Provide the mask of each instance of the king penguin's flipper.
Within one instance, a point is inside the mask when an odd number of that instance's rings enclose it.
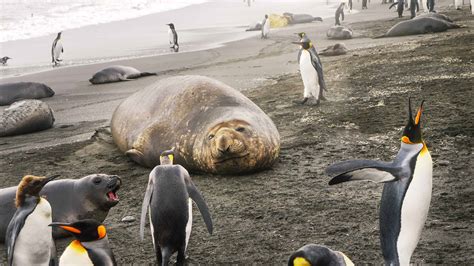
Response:
[[[133,160],[141,165],[146,165],[144,159],[144,154],[138,150],[134,149],[131,149],[125,152],[126,156]]]
[[[149,181],[146,190],[144,198],[142,205],[141,215],[140,222],[140,239],[143,240],[144,238],[144,229],[146,216],[148,208],[153,192],[154,183],[152,178],[149,178]]]
[[[31,197],[26,197],[26,198],[23,204],[15,213],[11,220],[7,229],[5,243],[7,247],[8,261],[8,265],[12,265],[15,245],[16,240],[20,232],[23,227],[27,217],[33,212],[37,205],[37,198]]]
[[[329,181],[329,185],[333,185],[349,181],[363,180],[367,180],[372,181],[377,183],[393,181],[398,179],[397,174],[402,170],[398,167],[394,166],[392,162],[383,162],[368,160],[351,160],[337,163],[330,166],[326,169],[326,173],[330,176],[335,176]]]
[[[57,251],[56,246],[53,238],[52,240],[51,251],[51,255],[50,259],[49,266],[55,266],[59,265],[59,261],[57,257]]]
[[[213,231],[213,225],[211,216],[207,205],[198,189],[197,189],[189,176],[190,175],[185,175],[185,180],[189,196],[197,205],[202,215],[208,231],[211,235]]]
[[[318,75],[318,82],[321,89],[327,91],[326,85],[324,79],[323,69],[320,58],[314,47],[313,48],[308,50],[311,56],[311,61],[313,66],[316,70]]]
[[[394,6],[398,4],[398,2],[394,2],[391,6],[390,4],[389,10],[390,9]]]

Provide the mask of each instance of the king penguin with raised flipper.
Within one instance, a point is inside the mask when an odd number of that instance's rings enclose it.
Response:
[[[327,247],[319,245],[313,244],[308,244],[299,249],[291,255],[288,261],[288,266],[320,266],[324,265],[333,266],[354,266],[354,263],[343,253],[339,251],[334,251]]]
[[[170,257],[173,253],[178,252],[177,259],[177,264],[182,265],[185,261],[185,252],[190,238],[192,223],[192,204],[191,199],[196,203],[202,215],[208,231],[211,235],[213,230],[212,218],[209,212],[208,207],[202,196],[192,181],[187,170],[180,165],[173,165],[174,152],[171,150],[162,152],[160,156],[160,164],[151,171],[142,206],[140,226],[140,236],[143,240],[146,214],[148,209],[149,215],[151,232],[157,260],[160,265],[168,265]]]
[[[337,163],[327,168],[326,173],[333,178],[329,181],[329,185],[356,180],[367,180],[385,183],[381,199],[379,221],[381,246],[384,259],[387,265],[409,265],[411,256],[417,245],[428,214],[432,191],[432,159],[422,136],[420,120],[423,110],[423,102],[422,102],[414,119],[412,115],[410,100],[409,101],[409,118],[401,139],[401,147],[393,162],[385,162],[366,160],[354,160]]]
[[[63,60],[59,59],[60,55],[64,52],[63,46],[61,40],[62,31],[57,34],[57,36],[53,42],[51,51],[52,55],[52,63],[56,66]]]
[[[8,265],[56,265],[56,251],[51,229],[48,225],[52,222],[52,210],[50,204],[46,199],[39,196],[40,190],[50,181],[57,177],[57,175],[49,177],[41,177],[29,175],[23,177],[17,189],[15,204],[17,209],[7,228],[5,243],[7,248],[7,253]]]
[[[168,23],[170,24],[165,24],[169,26],[169,27],[168,31],[170,48],[171,49],[175,52],[179,52],[178,36],[173,23]]]
[[[299,42],[293,42],[291,43],[300,45],[300,49],[298,55],[298,61],[300,69],[300,72],[304,86],[304,97],[300,104],[318,105],[321,99],[325,99],[323,95],[323,91],[327,90],[326,85],[324,80],[322,64],[317,52],[311,41],[304,32],[297,34],[301,38]]]
[[[112,251],[109,244],[105,226],[94,219],[86,219],[71,223],[54,222],[49,225],[59,227],[65,230],[74,236],[76,239],[71,242],[64,251],[59,260],[59,266],[74,265],[97,265],[112,266],[117,265]]]

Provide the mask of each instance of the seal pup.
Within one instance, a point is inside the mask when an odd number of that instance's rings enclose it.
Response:
[[[303,99],[301,104],[309,103],[307,104],[318,105],[320,101],[320,97],[322,94],[323,90],[326,90],[326,86],[324,81],[322,65],[319,57],[317,52],[314,47],[310,39],[303,33],[300,42],[292,42],[301,46],[298,54],[298,60],[300,71],[304,86],[304,90]]]
[[[109,244],[105,226],[93,219],[85,219],[73,223],[55,222],[50,224],[50,226],[58,227],[68,232],[75,237],[76,240],[73,240],[64,251],[59,260],[59,266],[66,265],[99,265],[110,266],[117,265],[112,251]]]
[[[384,35],[375,37],[375,38],[390,37],[399,36],[414,35],[446,31],[446,30],[454,28],[459,28],[460,26],[454,23],[430,17],[422,17],[400,22],[395,25],[387,31]]]
[[[401,140],[401,147],[394,161],[390,162],[385,162],[366,160],[355,160],[340,162],[332,165],[326,169],[326,173],[333,177],[329,182],[329,186],[344,182],[359,180],[367,180],[379,183],[385,183],[381,200],[379,221],[381,246],[384,259],[386,265],[409,265],[411,256],[417,245],[428,214],[432,191],[432,172],[433,168],[431,156],[422,137],[421,126],[420,122],[423,109],[423,101],[421,104],[415,117],[412,116],[410,100],[409,101],[408,122],[404,130]]]
[[[58,176],[42,177],[27,175],[22,178],[16,192],[15,205],[17,208],[13,217],[8,226],[5,241],[7,249],[8,265],[48,265],[55,262],[55,247],[52,235],[52,230],[48,226],[52,221],[52,214],[51,207],[47,199],[39,196],[39,193],[46,184]]]
[[[173,23],[168,23],[170,24],[165,24],[169,26],[168,32],[169,38],[170,49],[174,51],[174,52],[178,52],[179,51],[178,36]]]
[[[346,27],[342,26],[332,26],[327,32],[327,38],[330,39],[351,39],[353,34],[352,30]]]
[[[267,14],[265,14],[265,18],[263,20],[261,24],[262,24],[261,38],[264,39],[266,39],[270,30],[270,22],[269,18]]]
[[[77,179],[65,179],[52,181],[45,185],[40,194],[48,199],[53,211],[53,222],[59,221],[66,222],[73,222],[84,219],[94,219],[98,221],[104,221],[110,209],[118,204],[119,200],[117,193],[121,185],[121,180],[117,175],[93,174]],[[0,242],[4,242],[6,229],[15,211],[14,200],[17,186],[0,189]],[[53,237],[58,238],[70,235],[62,229],[53,228]]]
[[[7,65],[7,61],[10,59],[13,59],[7,56],[4,56],[6,57],[2,57],[0,60],[0,62],[3,66]]]
[[[339,251],[334,251],[329,248],[325,246],[313,244],[307,244],[299,249],[290,256],[288,260],[288,266],[314,266],[323,265],[346,266],[354,266],[354,263],[343,253]]]
[[[137,78],[148,76],[157,75],[156,73],[146,72],[142,72],[132,67],[127,66],[115,65],[116,66],[111,66],[103,69],[94,74],[92,78],[88,80],[91,84],[102,84],[123,81],[130,81]]]
[[[342,55],[346,54],[348,50],[344,44],[342,43],[336,43],[336,44],[328,46],[328,47],[324,49],[319,52],[319,55],[329,56],[333,56]]]
[[[12,136],[17,135],[35,132],[51,128],[55,120],[52,109],[45,103],[39,100],[25,100],[21,101],[15,102],[5,109],[3,113],[0,117],[0,137]]]
[[[4,105],[8,105],[14,102],[19,100],[30,99],[37,99],[50,97],[54,96],[55,92],[48,86],[42,83],[30,82],[16,82],[12,83],[0,84],[0,106]]]
[[[272,121],[259,107],[238,91],[216,80],[201,76],[176,76],[158,81],[143,89],[136,92],[119,104],[113,115],[111,122],[111,129],[113,140],[120,150],[138,164],[151,168],[159,164],[160,151],[175,147],[175,161],[190,171],[223,174],[239,174],[253,172],[269,168],[278,158],[280,147],[280,139],[278,131]]]
[[[173,253],[178,252],[177,259],[177,265],[183,265],[185,261],[185,255],[191,231],[192,223],[192,204],[190,198],[197,204],[206,225],[208,232],[212,235],[213,228],[212,219],[208,207],[201,194],[192,181],[186,169],[179,165],[173,165],[173,160],[174,156],[172,151],[164,151],[160,157],[160,165],[156,167],[151,171],[142,206],[140,225],[140,236],[143,241],[144,234],[144,228],[147,211],[149,212],[150,226],[154,248],[156,253],[157,261],[160,265],[168,265],[170,257]]]
[[[63,46],[61,40],[62,31],[57,34],[57,36],[53,42],[51,50],[52,58],[52,64],[53,62],[54,66],[58,66],[58,64],[63,60],[59,59],[60,55],[64,52]]]

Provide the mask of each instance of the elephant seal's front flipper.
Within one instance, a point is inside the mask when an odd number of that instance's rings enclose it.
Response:
[[[140,151],[136,149],[131,149],[125,152],[126,156],[130,158],[132,160],[139,163],[141,165],[146,165],[146,163],[144,159],[144,154]]]

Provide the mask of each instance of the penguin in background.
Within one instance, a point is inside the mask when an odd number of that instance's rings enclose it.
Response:
[[[3,66],[7,65],[7,61],[10,59],[13,59],[7,56],[6,56],[0,59],[0,62]]]
[[[270,31],[270,21],[267,14],[266,13],[264,20],[263,18],[262,25],[261,38],[263,39],[267,39],[269,31]]]
[[[170,48],[171,49],[175,52],[179,52],[178,36],[173,23],[168,23],[170,24],[165,24],[169,26],[169,27],[168,31]]]
[[[339,18],[340,16],[342,19],[343,22],[344,20],[344,14],[345,2],[342,2],[336,10],[335,15],[335,25],[341,25]]]
[[[53,42],[51,51],[52,55],[52,64],[53,62],[54,66],[58,66],[59,64],[62,60],[58,58],[62,55],[60,54],[64,52],[63,46],[61,40],[62,31],[57,34],[57,36]]]
[[[325,97],[323,95],[323,91],[327,91],[326,86],[324,79],[323,70],[322,66],[321,61],[317,52],[311,41],[303,31],[297,35],[301,38],[299,42],[293,42],[291,43],[300,45],[300,49],[298,55],[298,61],[300,69],[300,73],[303,81],[304,87],[304,94],[303,100],[299,103],[304,104],[318,105],[320,102],[320,100],[325,100]]]
[[[409,98],[409,112],[408,122],[403,132],[400,149],[393,162],[384,162],[368,160],[354,160],[341,162],[331,165],[326,169],[326,173],[333,177],[329,182],[329,186],[349,181],[366,180],[384,184],[380,207],[379,220],[381,247],[385,263],[389,265],[409,265],[411,256],[417,245],[429,211],[432,191],[432,158],[422,137],[421,126],[421,117],[423,110],[423,102],[422,102],[414,119]]]
[[[302,247],[292,254],[289,258],[288,262],[288,266],[354,266],[354,263],[343,253],[339,251],[334,251],[327,247],[320,245],[313,244],[309,244]]]
[[[391,6],[390,4],[389,10],[390,9],[394,6],[395,6],[396,4],[397,8],[398,17],[401,18],[403,17],[404,5],[405,5],[404,2],[406,0],[399,0],[398,2],[394,2]]]
[[[59,266],[66,265],[97,265],[112,266],[117,265],[112,251],[109,244],[105,226],[93,219],[86,219],[71,223],[54,222],[50,224],[50,226],[59,227],[65,230],[74,236],[76,239],[71,242],[64,251],[59,260]]]
[[[5,243],[7,250],[8,265],[56,265],[56,250],[52,235],[52,229],[48,226],[52,221],[52,210],[48,201],[44,198],[39,196],[40,190],[50,181],[59,176],[42,177],[27,175],[22,178],[17,189],[15,203],[17,209],[7,228]]]
[[[191,199],[197,204],[206,225],[209,233],[212,234],[213,228],[212,219],[207,205],[199,191],[195,186],[185,168],[180,165],[173,165],[174,152],[171,150],[163,152],[160,156],[160,164],[151,171],[148,184],[143,201],[140,224],[140,236],[143,241],[146,214],[148,209],[149,214],[151,234],[158,264],[161,265],[168,265],[170,257],[173,253],[178,252],[177,261],[177,265],[183,265],[185,261],[185,254],[191,233],[192,221],[192,204]]]

